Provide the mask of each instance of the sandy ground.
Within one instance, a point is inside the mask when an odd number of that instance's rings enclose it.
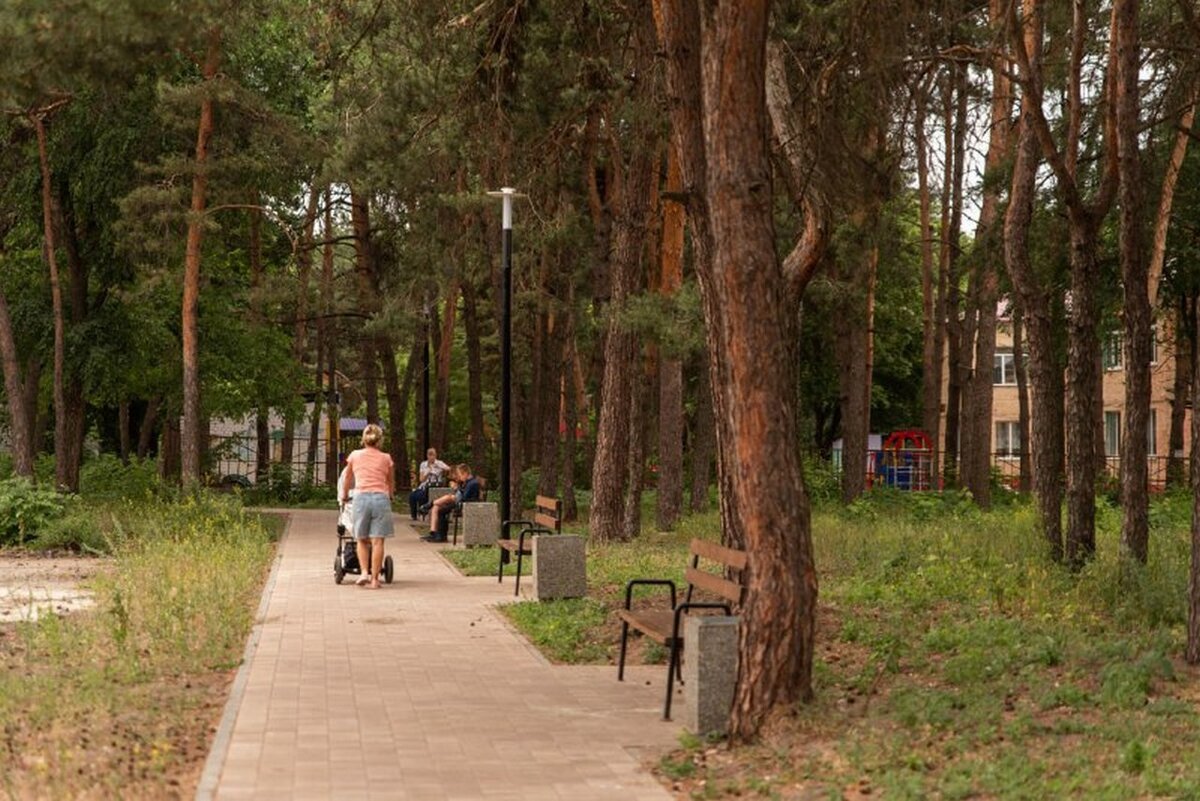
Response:
[[[0,624],[36,619],[40,615],[48,612],[61,614],[87,608],[95,604],[92,594],[80,586],[86,580],[107,569],[109,562],[105,559],[68,556],[48,556],[24,554],[0,554]]]

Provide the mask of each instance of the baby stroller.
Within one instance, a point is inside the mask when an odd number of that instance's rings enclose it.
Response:
[[[341,506],[336,528],[338,539],[334,565],[334,573],[335,583],[341,584],[346,574],[359,575],[366,573],[357,556],[356,543],[352,535],[352,522],[353,490],[351,490],[349,501]],[[385,555],[381,572],[381,576],[386,584],[393,583],[394,570],[392,556]],[[338,496],[341,497],[343,479],[339,477]]]

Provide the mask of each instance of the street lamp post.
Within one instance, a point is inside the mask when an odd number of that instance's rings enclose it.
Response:
[[[488,195],[502,198],[502,293],[501,316],[501,354],[502,390],[501,397],[500,490],[499,513],[501,521],[510,520],[511,478],[511,402],[512,398],[511,375],[512,342],[511,335],[513,200],[517,195],[516,189],[505,187]],[[508,539],[508,529],[502,527],[501,536]],[[503,555],[509,556],[506,550]]]

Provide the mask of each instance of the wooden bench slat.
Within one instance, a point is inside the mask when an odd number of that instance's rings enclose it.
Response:
[[[557,498],[542,496],[538,495],[536,498],[535,504],[540,509],[544,509],[551,512],[558,512],[561,507],[561,501]]]
[[[747,564],[747,554],[743,551],[730,548],[707,540],[693,539],[690,547],[691,553],[727,566],[735,570],[744,570]]]
[[[617,611],[620,619],[628,622],[630,626],[664,645],[669,644],[674,620],[673,612],[667,611],[643,610],[638,611],[621,609]],[[682,632],[679,640],[682,641]]]
[[[741,603],[742,587],[736,583],[689,566],[685,573],[686,580],[693,586],[717,595],[735,604]]]
[[[515,552],[520,549],[520,544],[518,539],[510,539],[508,540],[498,540],[497,543],[500,548],[508,551]],[[531,553],[530,546],[530,542],[527,538],[525,552],[527,553]]]
[[[534,516],[534,521],[536,525],[545,527],[551,530],[557,531],[561,522],[558,519],[541,513],[539,513]]]

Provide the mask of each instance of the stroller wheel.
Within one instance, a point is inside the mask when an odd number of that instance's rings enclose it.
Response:
[[[385,557],[383,567],[383,576],[386,583],[390,585],[393,581],[394,570],[392,557],[390,555]]]
[[[342,566],[340,557],[335,555],[334,566],[334,573],[335,583],[341,585],[345,572]]]

